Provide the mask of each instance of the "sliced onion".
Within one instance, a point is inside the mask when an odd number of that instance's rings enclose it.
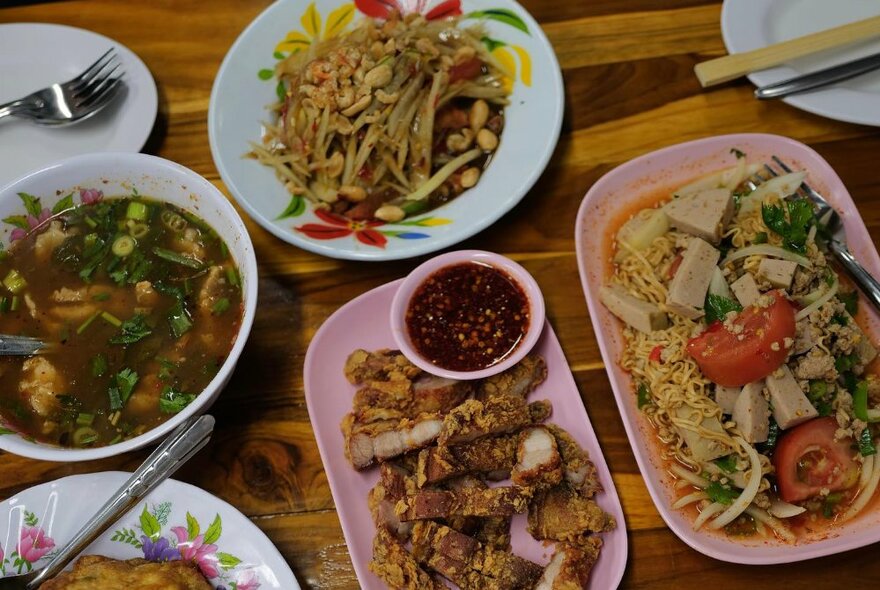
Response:
[[[751,473],[746,486],[741,495],[719,516],[709,523],[709,527],[713,529],[718,529],[730,523],[746,510],[753,500],[758,492],[762,477],[761,465],[759,456],[753,447],[740,437],[734,439],[745,449],[750,461]]]
[[[767,525],[772,529],[784,540],[792,543],[796,541],[796,537],[783,523],[772,516],[766,511],[751,504],[744,512],[753,517],[756,521]]]
[[[849,507],[842,517],[843,521],[848,520],[860,512],[869,502],[872,498],[880,481],[880,468],[878,468],[877,461],[873,461],[871,473],[870,477],[866,485],[860,490],[859,494],[853,503]],[[876,446],[877,442],[875,439],[874,443]]]
[[[723,267],[730,262],[753,255],[759,255],[768,256],[794,262],[805,268],[812,268],[812,263],[805,257],[780,247],[767,244],[758,244],[744,247],[729,253],[719,266]]]
[[[708,499],[708,495],[704,491],[700,491],[689,494],[678,499],[672,506],[675,510],[683,507],[687,505],[701,500]]]
[[[701,489],[705,489],[709,484],[708,480],[677,464],[672,464],[669,470],[682,479]]]
[[[834,283],[826,291],[826,292],[813,302],[796,313],[795,318],[796,322],[808,317],[812,312],[818,309],[836,295],[839,286],[839,282],[835,273],[834,278]]]
[[[796,192],[798,188],[806,178],[806,172],[796,172],[780,176],[774,177],[758,186],[754,191],[741,200],[740,209],[740,215],[753,210],[761,205],[765,198],[773,194],[777,194],[780,198],[784,198]]]
[[[693,530],[699,530],[707,520],[719,512],[723,511],[725,509],[725,505],[718,503],[712,503],[702,509],[702,510],[693,523]]]
[[[788,503],[777,499],[778,500],[773,500],[769,509],[769,513],[778,518],[790,518],[798,515],[806,511],[806,509],[800,506]]]
[[[859,489],[863,489],[868,483],[870,479],[871,475],[873,471],[874,461],[874,455],[870,455],[864,458],[860,472]]]
[[[709,293],[727,298],[728,299],[733,299],[733,297],[727,282],[720,268],[716,266],[712,275],[709,287]]]

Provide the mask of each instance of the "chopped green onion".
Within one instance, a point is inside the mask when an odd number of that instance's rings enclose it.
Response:
[[[867,411],[868,395],[867,381],[863,380],[858,382],[852,395],[853,405],[853,413],[856,418],[865,422],[869,420]]]
[[[637,392],[637,406],[640,410],[646,405],[651,404],[650,392],[647,386],[643,383],[638,386]]]
[[[178,301],[170,310],[168,316],[168,320],[172,333],[177,340],[179,338],[185,333],[190,330],[193,325],[186,310],[183,305],[182,301]]]
[[[0,298],[0,313],[6,313],[10,308],[10,303],[9,298],[8,298],[4,296]]]
[[[220,250],[221,252],[221,258],[224,260],[229,257],[229,251],[225,241],[224,241],[218,237]]]
[[[117,434],[108,444],[108,445],[112,445],[117,443],[122,440],[122,436],[121,434]]]
[[[99,311],[94,314],[88,318],[77,328],[76,332],[78,335],[83,333],[94,321],[96,319],[103,313]]]
[[[77,416],[75,421],[77,425],[82,426],[91,426],[95,418],[95,414],[85,413],[79,413]]]
[[[20,305],[20,299],[18,295],[14,295],[11,301],[10,310],[14,312],[18,310]]]
[[[127,218],[132,220],[143,221],[147,219],[148,211],[147,205],[141,202],[135,201],[131,201],[128,206],[126,214]]]
[[[159,258],[194,269],[200,270],[204,266],[202,262],[196,259],[178,253],[174,251],[154,246],[153,251]]]
[[[128,235],[121,235],[114,240],[111,249],[114,255],[122,258],[128,256],[134,251],[136,244],[135,239]]]
[[[84,219],[85,223],[90,227],[94,229],[98,226],[98,224],[94,219],[89,216],[85,216]]]
[[[83,426],[76,430],[73,435],[73,441],[76,446],[84,446],[98,440],[98,433],[92,428],[88,426]]]
[[[16,270],[12,269],[3,280],[3,284],[11,293],[16,294],[20,293],[27,285],[27,283],[23,276]]]
[[[106,358],[103,354],[97,354],[91,361],[91,372],[94,377],[99,377],[105,374],[108,368],[108,364]]]
[[[828,388],[827,383],[823,381],[819,380],[811,380],[809,383],[809,391],[808,395],[809,399],[813,402],[817,401],[822,398],[827,394]]]
[[[235,287],[241,287],[241,280],[239,275],[237,271],[234,267],[230,266],[226,267],[226,271],[227,279],[230,284]]]
[[[135,238],[138,239],[142,238],[148,234],[150,229],[148,225],[144,223],[138,223],[132,220],[128,220],[126,224],[130,235]]]
[[[219,315],[226,312],[230,308],[231,304],[228,298],[219,298],[212,308],[212,315]]]
[[[100,315],[102,319],[103,319],[110,324],[116,327],[120,327],[122,324],[122,320],[121,320],[109,312],[103,311]]]
[[[110,293],[104,292],[100,292],[102,293],[97,293],[92,296],[92,299],[96,301],[100,301],[102,302],[107,300],[111,297]]]

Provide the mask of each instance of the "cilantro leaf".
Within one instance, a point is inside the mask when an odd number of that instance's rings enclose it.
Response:
[[[648,387],[643,383],[638,386],[637,393],[637,406],[640,410],[646,405],[651,404],[650,393]]]
[[[730,485],[725,485],[713,480],[705,490],[710,500],[713,502],[729,505],[740,495],[740,491],[733,489]]]
[[[125,345],[132,344],[146,337],[152,333],[152,329],[146,324],[144,315],[138,314],[128,320],[124,321],[120,327],[120,332],[109,340],[111,344],[120,344]]]
[[[877,451],[873,443],[872,436],[869,428],[865,427],[859,437],[858,443],[859,451],[862,456],[868,456],[876,454]]]
[[[184,409],[195,399],[195,395],[179,391],[169,386],[165,386],[162,391],[159,401],[159,408],[161,412],[166,413],[174,414],[178,413]]]
[[[131,395],[139,379],[138,374],[129,368],[125,368],[116,374],[112,380],[113,385],[109,388],[108,393],[110,400],[110,408],[112,411],[121,410]]]
[[[806,253],[806,242],[809,228],[815,221],[814,213],[811,203],[805,199],[787,200],[785,209],[781,206],[766,204],[762,204],[762,219],[767,227],[783,238],[783,244],[786,249],[802,254]]]
[[[732,311],[737,312],[742,311],[742,306],[736,301],[717,295],[711,293],[707,295],[704,308],[705,310],[705,321],[710,324],[717,320],[724,321],[726,314]]]
[[[858,305],[858,295],[856,291],[853,291],[848,293],[838,293],[837,298],[843,303],[846,310],[852,317],[857,313]]]
[[[714,463],[726,473],[733,473],[736,469],[737,456],[735,454],[731,454],[724,457],[715,460]]]

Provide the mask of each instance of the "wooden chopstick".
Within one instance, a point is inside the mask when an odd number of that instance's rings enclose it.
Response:
[[[734,54],[700,63],[695,66],[694,70],[702,86],[706,87],[729,81],[752,72],[776,66],[791,60],[818,52],[858,42],[871,37],[880,36],[880,15],[870,18],[774,44],[755,50]]]

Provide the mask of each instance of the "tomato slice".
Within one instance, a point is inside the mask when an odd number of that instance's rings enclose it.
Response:
[[[454,65],[450,68],[449,75],[449,83],[451,84],[459,80],[471,80],[477,77],[482,72],[482,61],[478,58],[474,57],[464,61],[460,64]]]
[[[701,334],[688,342],[687,350],[697,363],[705,376],[715,383],[730,387],[742,386],[765,377],[778,368],[786,359],[789,350],[785,347],[785,339],[795,337],[795,310],[780,291],[767,293],[775,300],[767,307],[750,306],[736,316],[731,331],[720,322],[714,322]]]
[[[838,427],[836,420],[830,417],[812,419],[796,427],[787,432],[781,437],[773,456],[779,494],[781,499],[787,502],[799,502],[819,495],[821,490],[826,489],[830,492],[848,489],[856,483],[859,473],[859,468],[854,456],[851,438],[836,442],[834,435]]]

